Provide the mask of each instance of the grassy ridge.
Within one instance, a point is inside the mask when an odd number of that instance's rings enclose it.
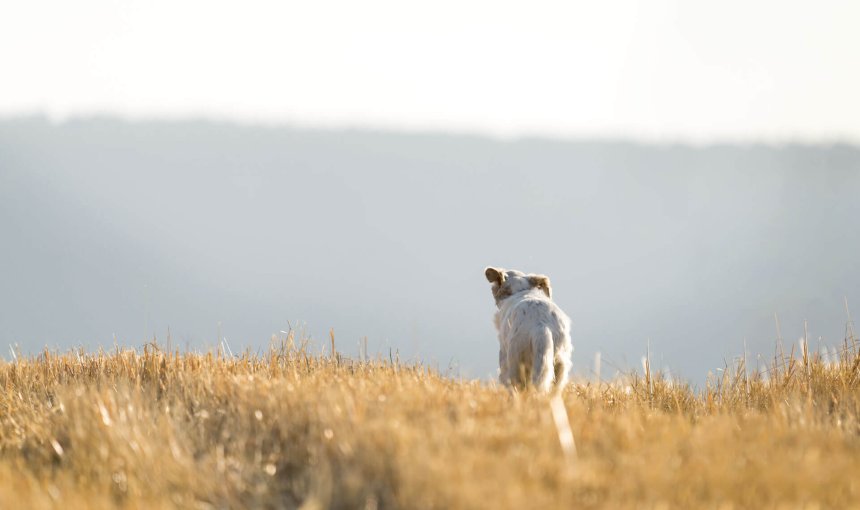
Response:
[[[839,359],[825,361],[806,352],[784,356],[770,368],[768,376],[748,375],[742,366],[727,371],[700,393],[656,374],[632,375],[607,383],[575,383],[565,390],[553,414],[553,398],[529,393],[516,394],[494,384],[449,379],[421,366],[378,361],[363,363],[337,357],[315,356],[286,342],[262,356],[225,357],[218,354],[169,353],[151,344],[139,352],[51,354],[0,364],[0,508],[236,508],[669,508],[843,508],[860,506],[860,355],[847,344]],[[575,438],[575,449],[563,449],[566,417]]]

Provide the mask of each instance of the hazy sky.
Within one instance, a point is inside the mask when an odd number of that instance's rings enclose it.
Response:
[[[858,64],[860,3],[830,0],[806,2],[768,0],[708,2],[697,1],[521,2],[441,0],[421,3],[383,0],[290,2],[253,0],[242,2],[142,0],[3,1],[0,8],[0,115],[45,112],[58,119],[77,114],[110,113],[141,117],[189,115],[319,126],[343,125],[480,132],[499,135],[628,136],[647,139],[724,140],[753,139],[840,139],[860,142],[860,68]]]

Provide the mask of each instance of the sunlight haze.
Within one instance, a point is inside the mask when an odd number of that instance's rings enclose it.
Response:
[[[856,28],[860,6],[850,2],[634,2],[529,2],[437,2],[420,4],[389,1],[345,2],[188,2],[87,0],[75,3],[38,1],[7,3],[0,18],[0,61],[3,65],[0,87],[0,116],[46,113],[55,120],[107,112],[133,118],[198,117],[316,127],[351,127],[468,132],[500,136],[627,137],[648,140],[722,141],[860,140],[860,71],[853,64],[860,41]]]

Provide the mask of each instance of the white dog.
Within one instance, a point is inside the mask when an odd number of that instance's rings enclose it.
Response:
[[[492,285],[492,292],[498,308],[495,318],[495,324],[499,334],[500,349],[499,356],[500,380],[503,384],[523,388],[530,382],[540,391],[547,392],[553,388],[562,389],[567,382],[573,348],[570,337],[570,319],[551,299],[551,289],[548,277],[543,275],[525,274],[519,271],[488,267],[485,271],[485,276]]]

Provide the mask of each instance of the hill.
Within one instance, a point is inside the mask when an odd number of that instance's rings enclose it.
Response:
[[[325,342],[332,327],[345,352],[356,353],[359,340],[366,336],[371,353],[398,349],[404,357],[477,377],[494,377],[498,346],[490,319],[495,309],[482,271],[487,264],[549,274],[557,301],[573,319],[575,373],[587,375],[597,350],[607,362],[603,372],[637,367],[649,341],[655,365],[670,368],[697,383],[745,347],[768,360],[775,337],[774,313],[779,315],[785,337],[797,339],[808,319],[809,337],[833,348],[844,339],[845,307],[860,304],[860,229],[854,227],[860,214],[860,150],[847,145],[725,145],[713,146],[645,145],[622,141],[500,140],[450,134],[307,130],[281,126],[251,126],[199,121],[126,122],[118,119],[80,119],[58,124],[36,118],[0,120],[0,346],[19,345],[25,354],[59,348],[135,345],[170,335],[178,345],[206,350],[226,337],[234,350],[264,349],[270,335],[304,323],[317,344]]]

